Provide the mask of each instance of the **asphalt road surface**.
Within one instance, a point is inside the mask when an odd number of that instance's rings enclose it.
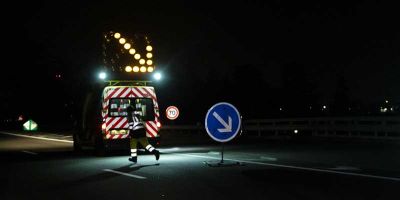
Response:
[[[160,146],[161,159],[157,162],[153,155],[141,152],[138,158],[138,164],[133,165],[128,160],[128,152],[117,152],[104,157],[95,156],[91,151],[77,154],[73,152],[71,138],[54,136],[22,137],[11,132],[0,132],[1,185],[0,190],[0,199],[138,199],[142,200],[155,199],[302,199],[352,199],[400,199],[400,145],[392,144],[388,145],[365,143],[316,143],[275,141],[253,144],[239,144],[234,142],[224,145],[224,165],[218,164],[221,160],[221,145],[216,143],[210,145]]]

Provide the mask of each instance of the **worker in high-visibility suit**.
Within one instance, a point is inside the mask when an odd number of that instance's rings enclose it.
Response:
[[[154,154],[157,161],[158,160],[159,160],[160,155],[159,151],[152,146],[148,141],[146,135],[146,131],[144,123],[142,119],[141,113],[137,108],[135,105],[131,105],[127,108],[128,116],[129,128],[130,140],[131,156],[128,160],[135,163],[137,162],[137,144],[138,142],[148,151]]]

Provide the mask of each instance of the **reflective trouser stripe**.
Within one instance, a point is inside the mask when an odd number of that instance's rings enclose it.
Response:
[[[131,157],[136,157],[137,155],[137,149],[131,149]]]
[[[153,146],[149,144],[149,146],[148,144],[145,148],[150,152],[151,152],[155,149],[154,148]]]

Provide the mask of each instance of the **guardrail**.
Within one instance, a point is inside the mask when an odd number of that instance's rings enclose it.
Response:
[[[336,118],[301,118],[279,119],[246,120],[243,124],[243,129],[245,130],[246,134],[261,137],[261,136],[284,137],[300,136],[333,137],[371,138],[374,139],[380,138],[389,139],[400,139],[400,117],[338,117]]]
[[[167,133],[167,134],[170,133],[187,134],[199,133],[200,134],[205,133],[205,129],[203,125],[196,126],[194,125],[164,125],[161,129],[162,134]]]
[[[262,119],[244,120],[242,124],[243,136],[250,137],[283,138],[303,137],[307,136],[320,137],[362,138],[400,140],[400,116],[394,117],[356,117],[304,118],[267,119]],[[168,134],[168,133],[191,134],[197,133],[200,134],[205,134],[205,129],[203,125],[196,126],[165,126],[162,128],[162,132]]]

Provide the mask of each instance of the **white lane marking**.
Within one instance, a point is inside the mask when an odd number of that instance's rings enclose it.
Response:
[[[245,163],[254,164],[260,165],[277,167],[293,169],[302,170],[312,171],[329,173],[336,174],[347,175],[363,177],[379,179],[395,181],[400,181],[400,178],[396,177],[390,177],[373,175],[357,173],[345,172],[336,171],[332,170],[327,170],[314,168],[302,167],[292,166],[288,165],[276,164],[266,163],[251,161],[246,161],[233,159],[229,159],[223,158],[226,160]],[[213,157],[196,155],[188,154],[175,153],[176,155],[180,155],[192,157],[204,158],[211,159],[220,160],[220,158],[215,158]]]
[[[273,161],[277,161],[277,158],[264,156],[261,156],[260,159],[264,160]]]
[[[68,143],[73,143],[73,141],[67,140],[63,140],[57,139],[47,138],[34,136],[30,136],[19,134],[17,134],[5,132],[0,131],[0,133],[4,134],[9,135],[20,137],[22,137],[36,139],[51,141],[54,141]]]
[[[208,154],[215,155],[220,155],[220,152],[214,151],[209,151]]]
[[[135,175],[127,173],[125,173],[109,169],[103,169],[103,171],[109,172],[117,174],[126,176],[135,178],[140,179],[146,179],[146,177]]]
[[[33,155],[37,155],[39,154],[34,152],[28,151],[24,151],[26,150],[22,151],[20,152],[22,152]]]

